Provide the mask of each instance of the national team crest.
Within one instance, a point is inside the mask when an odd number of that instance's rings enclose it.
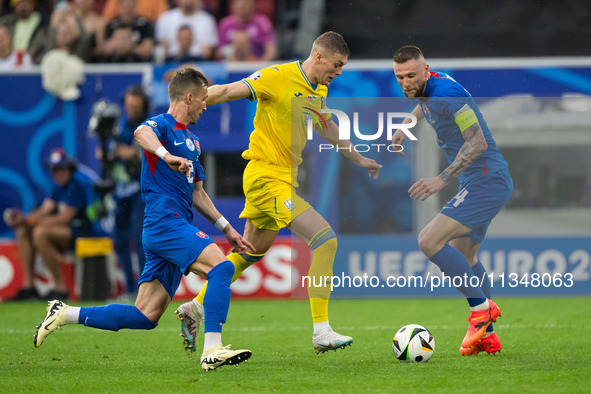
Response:
[[[246,78],[253,81],[257,81],[261,76],[261,72],[259,71],[256,72],[252,74],[248,77]]]
[[[188,138],[186,138],[185,142],[188,148],[191,152],[195,150],[195,146],[192,140]]]
[[[295,204],[293,202],[291,198],[289,198],[283,202],[286,207],[289,211],[291,211],[295,208]]]
[[[204,239],[208,239],[210,237],[207,234],[202,231],[198,232],[195,234]]]

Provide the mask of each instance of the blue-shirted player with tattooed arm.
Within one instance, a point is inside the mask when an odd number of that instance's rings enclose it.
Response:
[[[142,196],[146,204],[143,232],[143,244],[146,257],[146,264],[139,280],[138,296],[134,306],[117,304],[94,307],[71,307],[58,300],[49,302],[47,315],[37,329],[34,342],[36,347],[40,346],[48,335],[65,324],[83,324],[87,326],[114,331],[124,328],[135,329],[153,329],[170,303],[179,285],[182,276],[192,272],[208,280],[208,290],[204,300],[205,314],[205,340],[201,363],[203,370],[211,370],[223,365],[240,363],[248,359],[252,353],[248,350],[232,350],[221,345],[221,329],[226,320],[231,296],[230,284],[234,271],[234,266],[206,234],[191,224],[194,208],[223,232],[234,251],[241,253],[254,251],[252,245],[242,238],[216,209],[203,187],[204,173],[198,159],[201,152],[199,139],[187,129],[187,124],[195,124],[206,107],[207,89],[207,80],[200,72],[191,68],[184,68],[176,73],[170,82],[168,90],[171,103],[167,113],[146,120],[135,130],[134,135],[144,152],[141,177]]]
[[[482,351],[493,354],[501,350],[500,340],[491,325],[501,313],[500,309],[490,298],[490,281],[482,264],[478,261],[476,254],[490,223],[511,197],[513,185],[507,164],[497,147],[489,129],[473,98],[459,83],[445,73],[431,72],[419,47],[408,45],[397,50],[393,57],[396,78],[407,98],[418,99],[419,103],[412,113],[419,119],[425,117],[435,130],[439,146],[443,149],[449,165],[439,176],[418,181],[409,189],[410,197],[423,201],[446,186],[450,179],[457,177],[460,183],[459,191],[455,197],[445,204],[441,211],[419,234],[418,243],[424,254],[444,272],[446,276],[468,278],[468,282],[458,288],[467,298],[471,311],[468,331],[461,344],[460,351],[462,355],[475,355]],[[392,144],[403,144],[407,136],[401,129],[393,135]],[[476,276],[481,287],[471,287],[469,279]]]

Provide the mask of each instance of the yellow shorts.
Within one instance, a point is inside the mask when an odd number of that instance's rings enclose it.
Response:
[[[291,183],[292,171],[288,168],[278,167],[256,160],[250,160],[243,174],[243,188],[245,196],[245,206],[239,218],[248,218],[257,228],[277,231],[289,225],[293,219],[303,212],[311,208],[310,204],[296,194],[296,190]]]

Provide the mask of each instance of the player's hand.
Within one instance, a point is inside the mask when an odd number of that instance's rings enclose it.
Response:
[[[392,144],[395,145],[400,145],[402,146],[405,141],[407,137],[407,135],[400,129],[396,131],[392,137]],[[397,152],[396,153],[402,156],[404,156],[404,152],[405,151],[401,150]]]
[[[164,159],[169,166],[173,170],[181,173],[188,177],[190,174],[190,167],[187,159],[181,157],[175,156],[169,153],[164,156]]]
[[[231,251],[235,253],[242,254],[247,253],[245,252],[256,253],[255,249],[252,244],[245,239],[229,224],[224,228],[223,232],[225,236],[227,241],[229,242],[232,247]]]
[[[358,163],[359,166],[368,170],[369,176],[376,180],[378,179],[379,173],[379,169],[382,168],[382,165],[377,163],[375,160],[369,158],[363,157],[362,158]]]
[[[421,201],[425,201],[428,197],[442,189],[446,184],[439,176],[434,178],[422,179],[414,184],[408,191],[410,193],[410,197],[414,200],[421,198]]]
[[[16,227],[22,224],[26,221],[26,217],[23,212],[15,208],[6,208],[3,214],[3,218],[7,226],[12,227]]]

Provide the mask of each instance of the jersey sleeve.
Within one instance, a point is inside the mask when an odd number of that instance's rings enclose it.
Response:
[[[282,84],[281,77],[281,73],[277,67],[273,66],[255,72],[248,77],[241,80],[249,87],[251,94],[248,99],[252,101],[262,98],[269,99],[274,99],[277,87]]]
[[[145,125],[151,128],[160,140],[167,140],[168,134],[167,136],[168,130],[168,128],[164,126],[164,121],[161,119],[157,122],[158,119],[152,118],[149,119],[141,123],[141,125]]]

